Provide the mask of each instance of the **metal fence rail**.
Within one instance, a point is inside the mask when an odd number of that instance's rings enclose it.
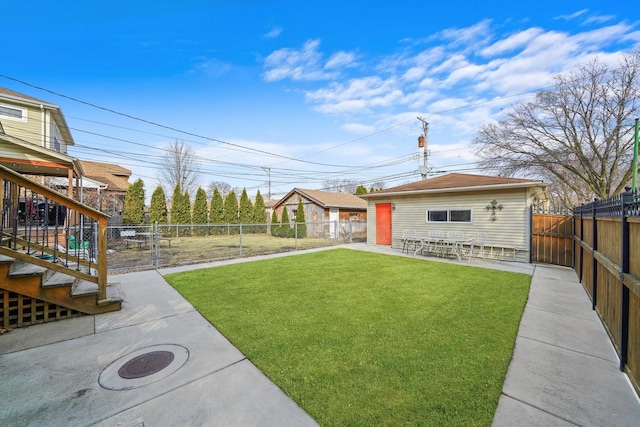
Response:
[[[620,369],[627,372],[638,391],[640,382],[640,192],[627,191],[619,195],[574,208],[575,269],[585,289],[590,296],[594,308],[606,326],[620,359]]]
[[[122,272],[207,262],[240,257],[245,257],[330,246],[346,243],[366,241],[366,221],[323,221],[300,224],[291,224],[288,228],[276,230],[267,223],[237,224],[158,224],[139,226],[110,226],[107,231],[108,243],[108,267],[111,274]]]

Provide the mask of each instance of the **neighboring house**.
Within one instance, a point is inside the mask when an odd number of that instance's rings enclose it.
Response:
[[[316,226],[309,224],[307,228],[307,232],[310,237],[318,237],[319,234],[326,234],[324,230],[334,230],[334,228],[328,226],[328,222],[343,221],[365,221],[367,217],[367,203],[357,196],[349,194],[294,188],[273,206],[280,221],[282,217],[282,210],[287,208],[289,218],[292,224],[297,212],[298,204],[298,200],[302,198],[302,205],[304,209],[305,219],[307,223],[311,223],[316,222],[318,223],[325,222]],[[327,232],[333,236],[333,231]]]
[[[0,164],[20,173],[38,176],[54,176],[65,177],[70,181],[83,175],[83,170],[78,160],[67,155],[67,147],[74,144],[69,128],[59,107],[41,100],[4,88],[0,88]]]
[[[426,235],[429,230],[462,231],[468,238],[479,232],[488,234],[486,246],[489,254],[503,254],[505,248],[520,260],[529,261],[530,233],[530,206],[545,206],[548,202],[548,184],[535,180],[454,173],[361,195],[367,202],[367,243],[402,247],[402,234],[405,229],[413,229],[419,234]]]
[[[132,172],[125,168],[115,164],[92,161],[81,160],[80,163],[84,172],[84,177],[82,178],[83,198],[84,203],[111,216],[116,216],[121,215],[124,208],[124,202],[127,190],[130,185],[129,180]],[[52,186],[59,189],[66,188],[68,184],[65,181],[58,178],[52,178],[49,183]]]
[[[67,154],[67,146],[74,144],[69,128],[60,108],[56,105],[4,88],[0,88],[0,120],[3,125],[5,133],[38,146],[63,154]]]

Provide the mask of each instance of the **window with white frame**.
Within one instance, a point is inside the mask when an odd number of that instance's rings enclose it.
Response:
[[[2,104],[0,104],[0,117],[11,120],[22,121],[26,121],[27,117],[26,110],[19,107]]]
[[[437,210],[426,210],[426,222],[444,222],[467,223],[472,223],[471,209],[439,209]]]

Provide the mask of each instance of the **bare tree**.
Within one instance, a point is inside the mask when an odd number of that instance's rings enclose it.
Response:
[[[166,152],[162,159],[163,165],[159,172],[160,176],[159,178],[165,189],[165,193],[172,191],[178,183],[182,190],[194,194],[197,187],[197,183],[200,173],[200,164],[197,159],[194,149],[184,141],[173,140],[165,150]]]
[[[361,184],[358,180],[345,179],[337,179],[327,180],[323,182],[323,188],[328,191],[345,193],[350,194],[355,194],[357,187]]]
[[[213,195],[214,189],[217,188],[223,198],[230,192],[232,188],[230,184],[226,182],[220,181],[211,181],[207,186],[207,195],[210,200]]]
[[[537,176],[549,182],[552,192],[557,198],[554,203],[568,207],[590,200],[594,197],[603,198],[621,192],[630,181],[632,174],[633,120],[637,114],[640,103],[639,73],[640,69],[640,53],[624,56],[618,68],[610,68],[596,60],[582,67],[578,71],[555,77],[553,89],[538,92],[534,101],[516,105],[505,113],[505,118],[496,123],[483,126],[475,137],[474,143],[478,148],[477,154],[482,158],[480,166],[494,169],[506,176],[527,174]]]

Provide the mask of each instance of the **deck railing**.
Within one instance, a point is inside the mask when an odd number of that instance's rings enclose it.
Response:
[[[2,230],[0,253],[30,263],[98,284],[98,304],[107,300],[107,239],[106,235],[108,216],[9,169],[0,165],[2,212],[1,222]]]

